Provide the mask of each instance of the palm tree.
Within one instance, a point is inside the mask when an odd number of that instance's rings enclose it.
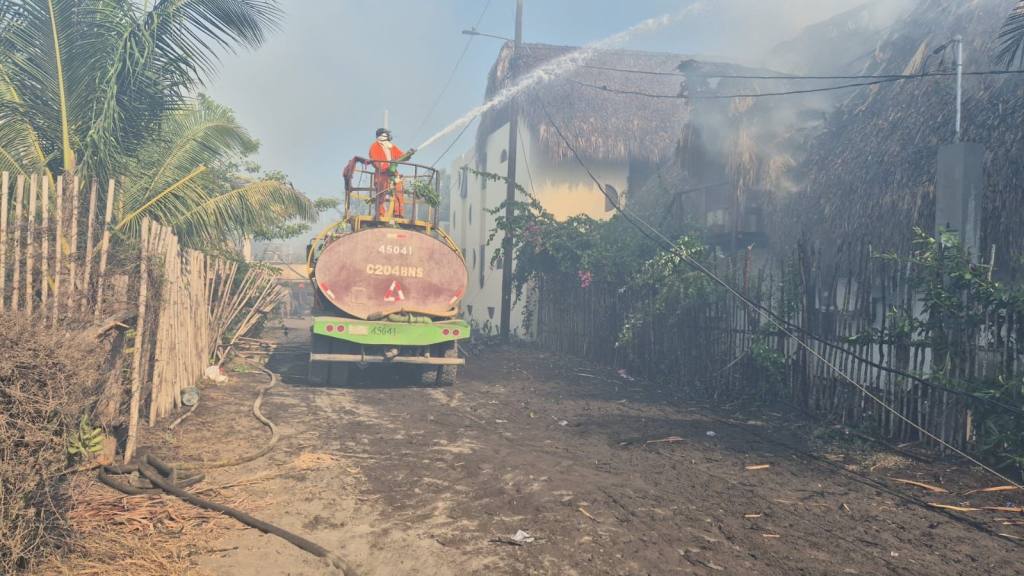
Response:
[[[1024,62],[1024,0],[1020,0],[1011,12],[1004,23],[999,38],[1001,45],[997,60],[1008,68],[1021,66]]]
[[[293,219],[312,221],[317,210],[307,198],[283,181],[238,178],[225,166],[256,151],[258,145],[236,121],[230,110],[196,94],[217,64],[217,52],[259,48],[281,15],[275,0],[158,0],[151,5],[134,0],[0,0],[0,170],[29,174],[83,173],[100,179],[126,175],[117,229],[134,236],[143,215],[175,228],[186,243],[199,247],[221,247],[227,242]]]
[[[281,15],[275,0],[156,0],[152,5],[134,0],[0,0],[0,169],[16,172],[83,172],[100,177],[117,174],[159,129],[167,113],[183,108],[217,64],[217,50],[253,49],[261,45]]]
[[[163,120],[160,133],[146,142],[138,151],[127,172],[116,228],[134,236],[143,215],[172,227],[185,242],[195,247],[214,247],[258,233],[280,223],[298,219],[307,222],[315,221],[318,213],[314,203],[281,178],[254,178],[240,174],[237,163],[258,149],[258,144],[237,121],[229,108],[201,96],[194,105],[168,114]]]

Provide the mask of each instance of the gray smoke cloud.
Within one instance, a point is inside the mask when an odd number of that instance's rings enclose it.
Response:
[[[875,31],[884,29],[909,11],[917,0],[720,0],[708,9],[721,24],[721,38],[713,53],[734,62],[755,65],[768,65],[772,63],[771,53],[778,45],[815,31],[821,34],[840,34],[859,31]]]

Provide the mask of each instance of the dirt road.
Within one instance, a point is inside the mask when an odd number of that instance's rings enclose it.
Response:
[[[244,468],[216,472],[213,483],[270,473],[274,476],[238,488],[261,517],[301,533],[350,559],[364,575],[467,575],[471,574],[632,575],[693,574],[1024,574],[1021,542],[995,535],[901,496],[954,504],[966,497],[930,493],[888,480],[897,476],[939,483],[957,493],[987,480],[940,464],[924,465],[885,455],[868,458],[854,446],[817,448],[805,454],[811,427],[769,410],[717,411],[681,401],[655,386],[625,379],[613,372],[525,347],[484,350],[472,357],[456,388],[418,389],[371,372],[349,389],[313,388],[305,383],[304,326],[293,324],[270,365],[284,375],[284,385],[268,393],[264,411],[286,435],[272,456]],[[173,437],[182,452],[215,458],[259,448],[267,433],[247,413],[258,375],[242,375],[224,387],[207,389],[195,418]],[[278,539],[247,530],[230,531],[198,564],[213,574],[308,575],[326,573],[322,564]],[[1003,513],[980,515],[994,531],[1024,538],[1024,530]],[[511,538],[520,529],[537,539],[520,547],[493,541]],[[984,502],[989,505],[1023,500],[1002,494]]]

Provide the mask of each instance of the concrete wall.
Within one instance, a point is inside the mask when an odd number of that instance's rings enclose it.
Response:
[[[470,278],[469,287],[463,303],[463,316],[481,331],[497,334],[499,329],[502,275],[501,268],[492,264],[493,254],[503,241],[503,234],[498,233],[489,245],[487,240],[495,226],[495,215],[488,213],[502,204],[506,195],[506,185],[502,182],[491,182],[464,171],[464,167],[502,175],[507,174],[508,125],[492,133],[487,142],[485,158],[477,159],[473,150],[455,160],[451,169],[452,179],[449,232],[464,252]],[[520,124],[520,152],[517,162],[518,182],[537,197],[545,207],[561,220],[582,213],[601,219],[610,217],[612,212],[606,209],[605,197],[575,160],[552,161],[543,151],[526,125]],[[624,193],[628,177],[628,162],[587,164],[599,180]],[[525,290],[523,296],[513,305],[511,333],[520,338],[533,338],[522,329],[528,295]]]

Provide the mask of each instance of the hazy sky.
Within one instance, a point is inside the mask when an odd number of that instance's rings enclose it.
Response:
[[[477,37],[444,99],[424,127],[420,127],[468,39],[459,32],[474,25],[489,0],[281,0],[286,16],[283,26],[260,51],[225,57],[223,69],[207,90],[213,97],[235,109],[241,121],[263,143],[259,159],[264,168],[284,170],[301,190],[314,197],[340,194],[340,171],[349,157],[365,154],[387,108],[396,142],[404,148],[415,146],[482,100],[488,72],[502,41]],[[636,38],[625,48],[689,54],[712,54],[735,59],[756,60],[757,55],[806,25],[860,4],[865,0],[704,0],[702,13],[649,36]],[[526,0],[524,35],[526,41],[577,46],[597,40],[644,20],[691,4],[680,0]],[[512,36],[515,0],[491,0],[479,30],[505,36]],[[417,160],[431,162],[449,145],[446,140],[418,155]],[[473,138],[466,136],[441,165],[468,149]]]

